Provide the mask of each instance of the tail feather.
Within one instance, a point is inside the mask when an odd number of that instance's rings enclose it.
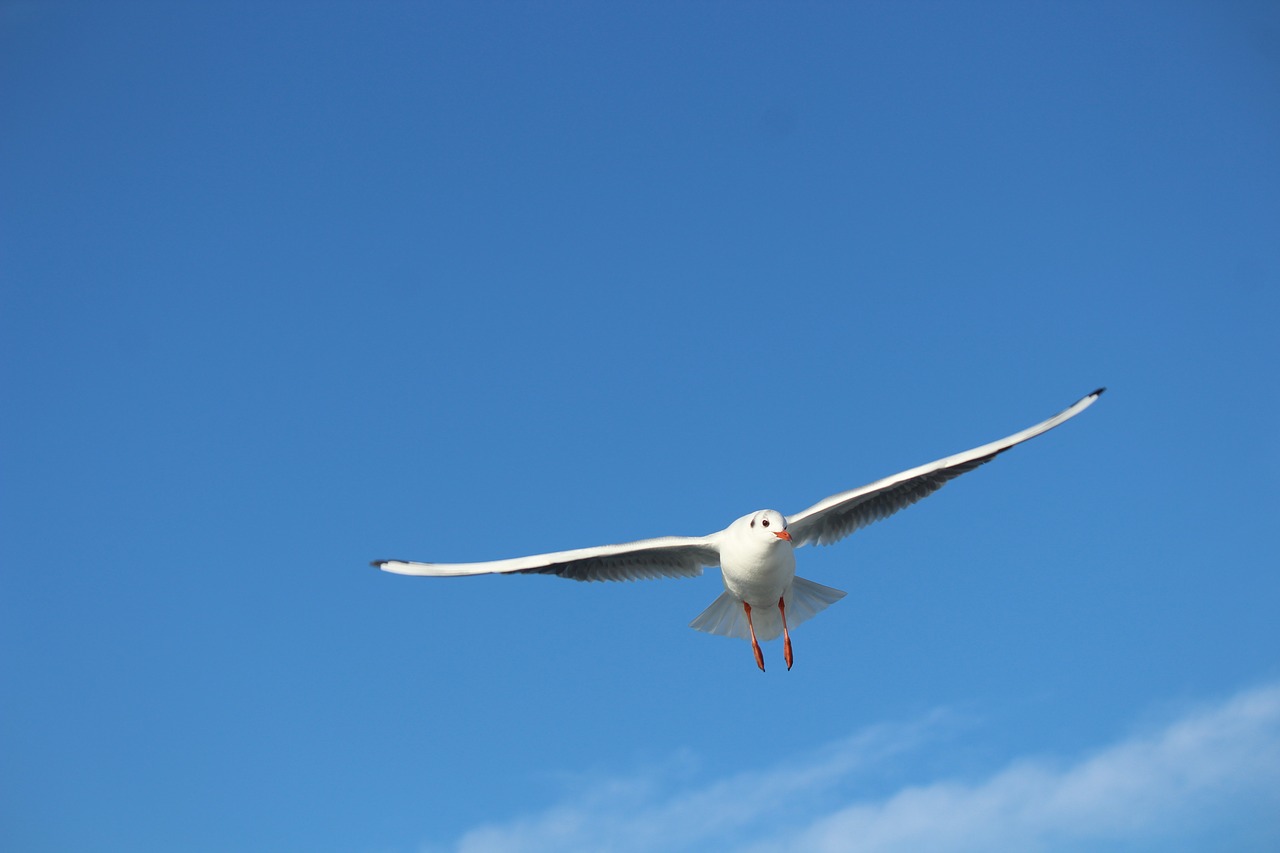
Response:
[[[802,623],[832,604],[846,596],[846,592],[799,577],[795,577],[790,595],[786,600],[788,625],[793,626]]]
[[[749,639],[750,634],[741,602],[726,591],[719,595],[703,612],[690,623],[690,627],[700,631],[733,638]]]
[[[750,633],[742,602],[726,591],[689,624],[694,629],[726,637],[749,639]],[[845,592],[797,577],[789,592],[784,596],[788,627],[793,628],[845,596]],[[781,615],[776,607],[753,608],[752,619],[758,639],[764,641],[775,639],[783,633]]]

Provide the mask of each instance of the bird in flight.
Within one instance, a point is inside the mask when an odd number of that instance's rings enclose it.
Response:
[[[1105,389],[1100,388],[1049,419],[1007,437],[826,498],[790,517],[769,508],[742,516],[721,531],[698,537],[666,537],[485,562],[445,564],[390,560],[375,560],[372,565],[390,573],[423,576],[459,576],[489,574],[551,574],[581,581],[608,581],[701,576],[705,567],[720,566],[725,591],[689,624],[692,628],[713,634],[750,640],[758,668],[765,670],[760,641],[784,637],[784,659],[789,670],[794,658],[789,630],[845,596],[845,592],[796,576],[794,550],[802,546],[831,544],[928,496],[959,475],[971,471],[1000,454],[1067,421],[1093,404]]]

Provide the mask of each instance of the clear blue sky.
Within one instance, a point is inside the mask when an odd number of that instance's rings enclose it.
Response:
[[[1280,12],[1270,3],[9,3],[0,12],[0,848],[17,851],[961,850],[1272,851],[1280,841],[1280,585],[1276,556],[1280,247]],[[1102,384],[1111,389],[1088,413],[836,546],[799,551],[800,574],[850,594],[795,633],[796,668],[757,672],[746,643],[694,633],[686,625],[720,590],[719,576],[606,586],[544,577],[404,578],[373,571],[369,559],[481,560],[671,534],[706,534],[762,506],[792,513],[827,495],[1027,427]]]

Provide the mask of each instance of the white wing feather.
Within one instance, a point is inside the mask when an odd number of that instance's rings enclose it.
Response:
[[[874,522],[890,515],[933,493],[950,480],[989,461],[999,454],[1055,427],[1083,411],[1095,402],[1105,389],[1100,388],[1056,415],[1034,426],[1000,440],[902,472],[859,488],[831,496],[786,520],[795,546],[833,543]]]
[[[666,537],[493,561],[449,564],[388,560],[373,561],[372,565],[390,573],[424,576],[463,576],[485,574],[533,573],[551,574],[582,581],[613,581],[647,579],[662,577],[695,577],[702,574],[704,567],[720,565],[718,534],[703,537]]]

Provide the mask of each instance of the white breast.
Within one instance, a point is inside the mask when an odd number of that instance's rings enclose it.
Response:
[[[749,527],[751,516],[744,516],[729,527],[720,548],[722,577],[726,588],[730,593],[754,607],[776,607],[779,599],[791,585],[795,575],[794,548],[790,542]]]

